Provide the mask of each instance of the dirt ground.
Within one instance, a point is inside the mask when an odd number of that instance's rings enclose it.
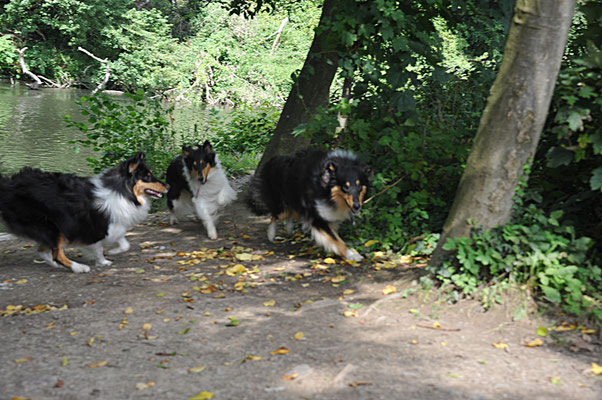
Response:
[[[35,262],[35,245],[15,238],[0,241],[0,349],[0,400],[13,399],[214,399],[602,399],[602,376],[592,373],[592,363],[602,364],[602,343],[600,332],[571,327],[572,320],[551,320],[533,315],[514,321],[522,303],[510,300],[485,313],[477,300],[466,300],[450,306],[439,301],[440,296],[422,289],[417,283],[418,270],[406,264],[391,264],[374,259],[354,266],[331,260],[299,235],[289,238],[283,230],[279,234],[283,239],[273,244],[266,241],[267,220],[251,215],[240,201],[225,210],[218,226],[219,240],[210,241],[201,225],[192,218],[170,228],[166,213],[154,214],[127,235],[132,245],[130,252],[107,257],[115,261],[111,268],[93,267],[88,274],[76,274]],[[536,335],[539,327],[547,326],[547,336]],[[535,339],[541,339],[542,346],[524,346]],[[70,249],[68,255],[79,257],[79,249]]]

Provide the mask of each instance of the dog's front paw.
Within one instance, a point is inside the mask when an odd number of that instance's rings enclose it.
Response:
[[[352,261],[362,261],[364,257],[358,253],[353,249],[347,249],[347,251],[344,257],[346,259]]]
[[[86,273],[90,271],[90,267],[88,265],[82,264],[76,262],[72,262],[71,269],[74,273]]]
[[[113,263],[112,261],[105,259],[103,260],[97,260],[95,264],[98,267],[108,267],[112,265]],[[111,252],[108,253],[112,254]]]
[[[217,239],[218,237],[216,229],[215,228],[213,229],[209,229],[207,233],[208,233],[208,237],[213,240]]]

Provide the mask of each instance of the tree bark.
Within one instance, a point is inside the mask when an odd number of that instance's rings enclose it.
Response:
[[[431,260],[431,265],[437,265],[444,253],[442,247],[449,238],[469,236],[471,227],[466,220],[476,220],[478,225],[486,229],[507,223],[511,215],[514,192],[524,166],[534,155],[546,118],[569,32],[575,7],[575,0],[517,0],[506,43],[502,62],[479,125],[478,131],[451,209],[443,229],[439,244]]]
[[[42,85],[42,81],[40,79],[37,75],[30,71],[24,59],[24,55],[25,51],[29,48],[25,47],[17,51],[19,55],[19,60],[21,68],[23,73],[29,76],[34,80],[34,84],[28,84],[28,85],[32,90],[36,90]]]
[[[295,136],[291,134],[296,127],[308,121],[317,108],[328,104],[330,87],[338,67],[339,56],[337,50],[337,43],[332,37],[328,25],[337,3],[337,0],[325,0],[320,20],[312,44],[300,73],[293,85],[283,109],[276,127],[259,164],[257,172],[263,164],[276,155],[280,154],[293,153],[308,146],[310,141],[302,135]]]

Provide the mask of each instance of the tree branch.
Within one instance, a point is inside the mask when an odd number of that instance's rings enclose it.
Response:
[[[97,57],[85,49],[81,47],[78,47],[78,51],[80,51],[89,56],[95,60],[105,65],[106,71],[105,69],[105,74],[104,78],[100,84],[93,90],[91,94],[93,95],[100,91],[102,91],[108,82],[111,72],[109,63],[107,59],[101,59]]]
[[[24,53],[28,48],[29,47],[25,47],[17,51],[19,55],[19,60],[23,73],[31,77],[35,82],[34,84],[26,84],[33,90],[37,90],[42,83],[42,82],[38,76],[29,70],[25,62],[24,57]]]

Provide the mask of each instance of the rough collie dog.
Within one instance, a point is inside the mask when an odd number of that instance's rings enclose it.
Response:
[[[38,252],[42,259],[51,266],[64,266],[77,273],[89,272],[89,266],[69,260],[64,253],[64,246],[68,244],[79,245],[88,245],[95,257],[97,266],[108,266],[113,263],[104,257],[103,246],[115,243],[119,246],[109,251],[110,255],[129,250],[130,244],[125,238],[126,231],[134,225],[141,222],[147,215],[151,204],[149,198],[160,198],[167,190],[166,185],[153,176],[144,161],[145,154],[139,151],[134,157],[92,178],[82,178],[72,174],[47,172],[27,167],[11,177],[0,177],[0,214],[11,233],[37,241],[39,245]]]
[[[237,194],[230,186],[216,154],[209,141],[205,141],[203,145],[198,145],[194,148],[189,146],[183,146],[182,153],[172,161],[167,170],[166,180],[170,187],[167,196],[167,203],[170,214],[170,224],[176,223],[179,216],[195,213],[201,220],[210,239],[217,239],[216,225],[219,210],[229,204],[236,199]]]
[[[252,190],[258,190],[262,201],[267,207],[271,216],[271,222],[268,228],[267,236],[270,241],[274,241],[278,221],[287,220],[287,232],[291,232],[294,219],[300,219],[306,229],[310,229],[313,240],[326,250],[346,259],[358,261],[364,258],[354,250],[347,247],[336,231],[342,221],[359,213],[373,175],[371,167],[358,161],[357,157],[351,152],[342,150],[333,150],[329,151],[310,149],[291,155],[277,156],[269,160],[254,179]],[[252,208],[259,211],[250,198]]]

